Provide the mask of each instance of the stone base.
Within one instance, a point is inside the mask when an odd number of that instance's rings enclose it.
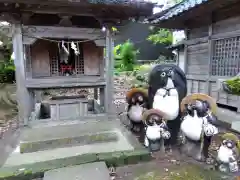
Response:
[[[117,141],[111,142],[89,144],[87,145],[79,145],[71,147],[58,148],[28,153],[12,153],[0,170],[0,180],[11,178],[21,180],[31,180],[31,178],[36,178],[43,177],[44,172],[55,169],[71,166],[78,165],[100,161],[104,161],[109,166],[120,166],[126,164],[134,164],[140,161],[147,161],[151,159],[149,151],[140,144],[134,136],[120,124],[119,120],[115,120],[108,121],[98,121],[72,123],[54,126],[38,126],[30,128],[26,128],[22,133],[21,140],[30,141],[32,142],[37,141],[44,140],[55,137],[66,136],[77,132],[79,136],[88,134],[93,135],[103,133],[115,132],[118,138]]]
[[[90,163],[82,165],[69,167],[52,170],[45,173],[44,176],[43,180],[87,180],[110,180],[110,177],[108,169],[105,163],[103,162],[97,162],[93,163]]]
[[[186,140],[186,143],[182,145],[181,150],[182,153],[186,154],[186,155],[191,157],[198,161],[203,161],[204,159],[204,157],[200,149],[201,148],[201,144],[197,142],[195,142],[197,143],[193,142]]]

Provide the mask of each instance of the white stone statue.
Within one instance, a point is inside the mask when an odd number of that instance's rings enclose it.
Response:
[[[180,127],[181,133],[180,135],[182,139],[182,145],[181,149],[183,153],[185,153],[190,156],[197,160],[203,161],[207,161],[209,157],[209,147],[211,143],[212,137],[220,132],[217,127],[218,123],[216,116],[214,115],[216,112],[216,103],[213,98],[204,94],[197,93],[186,96],[183,100],[181,104],[181,110],[183,114],[182,118],[182,122]]]
[[[239,167],[238,163],[240,150],[239,138],[235,135],[231,133],[227,133],[223,135],[222,134],[222,139],[223,139],[218,150],[216,160],[219,171],[224,172],[233,172],[231,173],[237,172],[239,171]]]
[[[164,115],[161,111],[154,109],[147,111],[147,113],[144,113],[143,122],[144,120],[145,128],[145,132],[144,145],[149,148],[150,151],[156,151],[160,150],[163,152],[165,152],[164,141],[170,138],[171,136],[171,135],[168,129],[166,122],[163,117],[164,117]]]

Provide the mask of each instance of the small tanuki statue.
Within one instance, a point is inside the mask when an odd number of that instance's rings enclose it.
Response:
[[[235,172],[239,171],[239,167],[238,163],[240,150],[240,143],[239,138],[235,135],[231,133],[226,133],[221,136],[222,138],[222,142],[217,152],[216,163],[217,168],[222,172]]]
[[[170,133],[171,137],[165,141],[166,150],[171,151],[171,146],[177,144],[177,139],[181,121],[180,110],[180,104],[182,100],[187,94],[187,84],[186,77],[184,73],[178,66],[171,64],[161,64],[154,67],[150,73],[149,77],[148,100],[148,111],[143,112],[149,114],[149,110],[153,109],[158,110],[164,115],[163,119],[167,120],[167,126]]]
[[[130,127],[133,132],[137,132],[137,133],[143,130],[144,125],[143,124],[142,117],[144,110],[146,110],[148,98],[147,92],[145,89],[139,88],[133,88],[128,92],[126,96],[126,100],[128,104],[127,111],[127,116],[130,122]]]
[[[171,135],[168,129],[165,119],[162,117],[166,116],[159,110],[156,109],[152,109],[144,113],[143,120],[145,126],[144,130],[145,130],[144,144],[147,148],[148,147],[151,152],[160,150],[161,152],[165,152],[165,150],[164,141],[170,138],[171,136]]]
[[[181,151],[192,157],[197,160],[202,161],[207,161],[209,157],[209,147],[211,143],[212,137],[218,133],[218,129],[217,127],[218,123],[217,119],[215,115],[217,106],[215,100],[209,96],[204,94],[197,93],[186,96],[182,101],[181,104],[181,110],[183,114],[182,119],[180,130],[180,139],[182,144],[181,147]]]

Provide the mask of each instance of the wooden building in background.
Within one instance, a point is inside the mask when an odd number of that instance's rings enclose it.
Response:
[[[240,5],[240,0],[233,0],[229,1],[223,0],[185,0],[180,3],[164,11],[149,17],[145,22],[164,28],[175,30],[185,30],[186,40],[183,41],[184,49],[184,58],[180,58],[182,62],[179,62],[187,75],[188,89],[188,93],[206,93],[215,98],[218,104],[231,109],[233,114],[239,114],[240,110],[240,96],[231,95],[218,90],[218,80],[227,79],[234,76],[240,72],[240,13],[239,9]],[[231,120],[232,117],[225,117]],[[237,115],[233,118],[236,119]]]

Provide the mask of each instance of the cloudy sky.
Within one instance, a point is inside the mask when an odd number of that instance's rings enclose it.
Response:
[[[173,5],[173,1],[171,0],[148,0],[151,1],[154,3],[157,3],[159,5],[164,5],[163,8],[156,8],[158,7],[154,8],[153,13],[155,13],[160,12],[160,11],[169,7]]]

